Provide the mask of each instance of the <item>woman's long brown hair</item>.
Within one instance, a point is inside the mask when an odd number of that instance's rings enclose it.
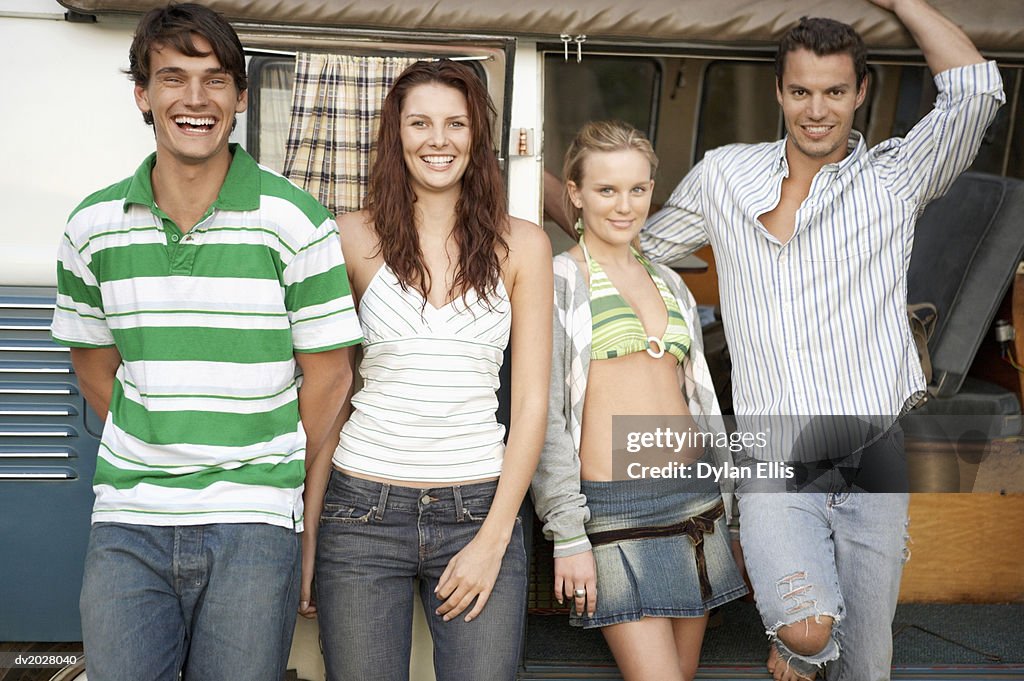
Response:
[[[384,259],[405,290],[410,286],[421,290],[425,300],[431,289],[430,277],[423,260],[414,217],[415,194],[409,181],[401,139],[401,111],[407,92],[419,85],[438,84],[454,88],[466,97],[472,138],[469,162],[462,179],[453,232],[459,253],[452,289],[446,297],[465,295],[471,288],[487,303],[497,286],[501,272],[500,267],[508,252],[507,236],[509,228],[505,189],[492,141],[491,123],[496,114],[483,83],[469,67],[449,60],[417,62],[409,66],[396,80],[385,100],[382,110],[376,158],[372,169],[365,207],[372,219]]]

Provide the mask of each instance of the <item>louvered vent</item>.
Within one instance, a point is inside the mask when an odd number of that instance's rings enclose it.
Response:
[[[29,641],[77,640],[81,636],[78,621],[78,597],[93,497],[91,487],[100,425],[96,416],[87,410],[73,373],[69,350],[50,341],[49,329],[54,309],[55,290],[47,288],[0,286],[0,541],[4,554],[0,575],[0,640]]]
[[[46,288],[1,288],[0,303],[0,480],[65,480],[77,478],[75,462],[79,437],[83,434],[82,401],[73,378],[68,349],[52,343],[48,334],[54,307],[54,292]]]

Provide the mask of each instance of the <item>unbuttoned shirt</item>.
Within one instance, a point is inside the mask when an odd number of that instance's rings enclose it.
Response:
[[[985,132],[1004,99],[1000,74],[994,61],[947,70],[934,77],[939,94],[934,109],[902,138],[891,138],[868,150],[861,133],[851,132],[847,157],[820,169],[796,215],[793,235],[784,245],[764,228],[758,217],[776,208],[788,170],[785,139],[773,143],[729,145],[709,152],[677,186],[664,208],[651,218],[640,236],[643,248],[652,261],[672,262],[708,242],[713,248],[719,278],[722,314],[733,366],[733,400],[737,415],[899,415],[921,398],[926,385],[906,316],[906,276],[912,251],[915,223],[928,202],[942,195],[975,156]]]

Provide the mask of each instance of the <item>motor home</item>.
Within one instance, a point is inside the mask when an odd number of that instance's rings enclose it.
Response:
[[[235,24],[248,53],[250,101],[232,136],[264,165],[293,176],[302,175],[296,153],[315,127],[337,136],[314,156],[324,175],[345,175],[344,181],[315,181],[306,188],[338,213],[357,209],[365,188],[375,116],[385,90],[359,89],[359,73],[393,74],[416,58],[446,57],[470,61],[485,81],[498,112],[496,134],[512,214],[544,225],[557,252],[572,243],[544,211],[566,147],[583,121],[606,118],[624,119],[650,135],[661,161],[653,202],[662,204],[681,177],[706,151],[726,143],[777,140],[783,131],[772,76],[774,41],[803,15],[829,16],[855,25],[869,45],[870,91],[855,123],[871,144],[905,132],[929,110],[936,94],[922,56],[897,20],[865,0],[751,1],[645,0],[636,3],[566,0],[555,7],[541,0],[409,0],[380,2],[211,0]],[[0,600],[0,642],[78,642],[78,595],[88,532],[99,423],[79,392],[67,350],[50,342],[48,328],[54,302],[56,249],[68,215],[83,197],[128,175],[153,148],[152,132],[141,122],[125,72],[134,25],[149,0],[0,0],[0,47],[4,168],[0,170],[0,203],[8,217],[0,225]],[[940,315],[929,347],[935,372],[931,416],[986,416],[977,455],[948,454],[923,425],[914,445],[922,481],[911,505],[915,556],[906,567],[903,602],[1017,603],[1011,617],[1023,613],[1024,581],[1018,558],[1024,551],[1024,477],[1012,457],[1020,454],[1020,363],[1024,361],[1024,275],[1018,272],[1024,240],[1024,15],[1018,0],[934,0],[934,5],[964,28],[986,56],[998,60],[1008,96],[968,176],[953,194],[922,217],[910,275],[911,301],[936,303]],[[599,638],[583,638],[569,629],[550,596],[550,547],[534,532],[529,623],[520,679],[619,678]],[[706,249],[679,266],[699,301],[711,309],[719,303],[713,253]],[[706,646],[708,678],[755,672],[761,661],[732,653],[726,643]],[[708,344],[714,347],[723,404],[729,404],[728,361],[720,323],[709,319]],[[944,657],[921,660],[919,666],[957,663]],[[346,78],[318,77],[330,69],[345,70]],[[760,638],[759,623],[738,625]],[[306,622],[296,644],[309,645]],[[316,678],[317,670],[299,669],[300,678]],[[413,663],[422,679],[429,663]]]

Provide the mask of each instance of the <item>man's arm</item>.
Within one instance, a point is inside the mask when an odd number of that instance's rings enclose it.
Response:
[[[640,235],[641,246],[644,253],[651,261],[670,264],[679,260],[706,244],[708,240],[702,207],[702,175],[705,164],[702,160],[687,174],[675,189],[663,208],[649,218]]]
[[[983,58],[966,34],[955,24],[932,7],[924,0],[870,0],[875,4],[894,13],[909,31],[922,52],[933,74],[938,74],[949,69],[984,62]]]
[[[1005,99],[999,70],[995,62],[986,62],[965,34],[954,24],[922,0],[871,0],[875,5],[894,11],[917,41],[933,73],[938,94],[934,108],[911,129],[902,140],[889,140],[875,149],[874,164],[882,185],[901,199],[913,203],[920,211],[931,201],[945,193],[954,180],[972,163],[982,143],[985,132]]]
[[[316,607],[312,599],[312,584],[319,522],[331,471],[331,460],[339,439],[340,430],[349,413],[353,372],[354,347],[350,346],[320,353],[295,353],[296,360],[303,372],[303,382],[298,394],[300,418],[306,434],[306,476],[303,494],[304,518],[302,574],[299,613],[306,617],[315,617]]]
[[[123,360],[116,346],[98,348],[70,348],[72,364],[81,390],[88,404],[99,417],[101,422],[105,422],[109,411],[116,373]]]
[[[352,345],[324,352],[309,353],[295,352],[296,360],[302,370],[303,380],[298,395],[300,418],[306,434],[306,445],[307,453],[319,452],[330,435],[331,428],[337,419],[352,383]],[[310,464],[307,457],[307,469]]]

